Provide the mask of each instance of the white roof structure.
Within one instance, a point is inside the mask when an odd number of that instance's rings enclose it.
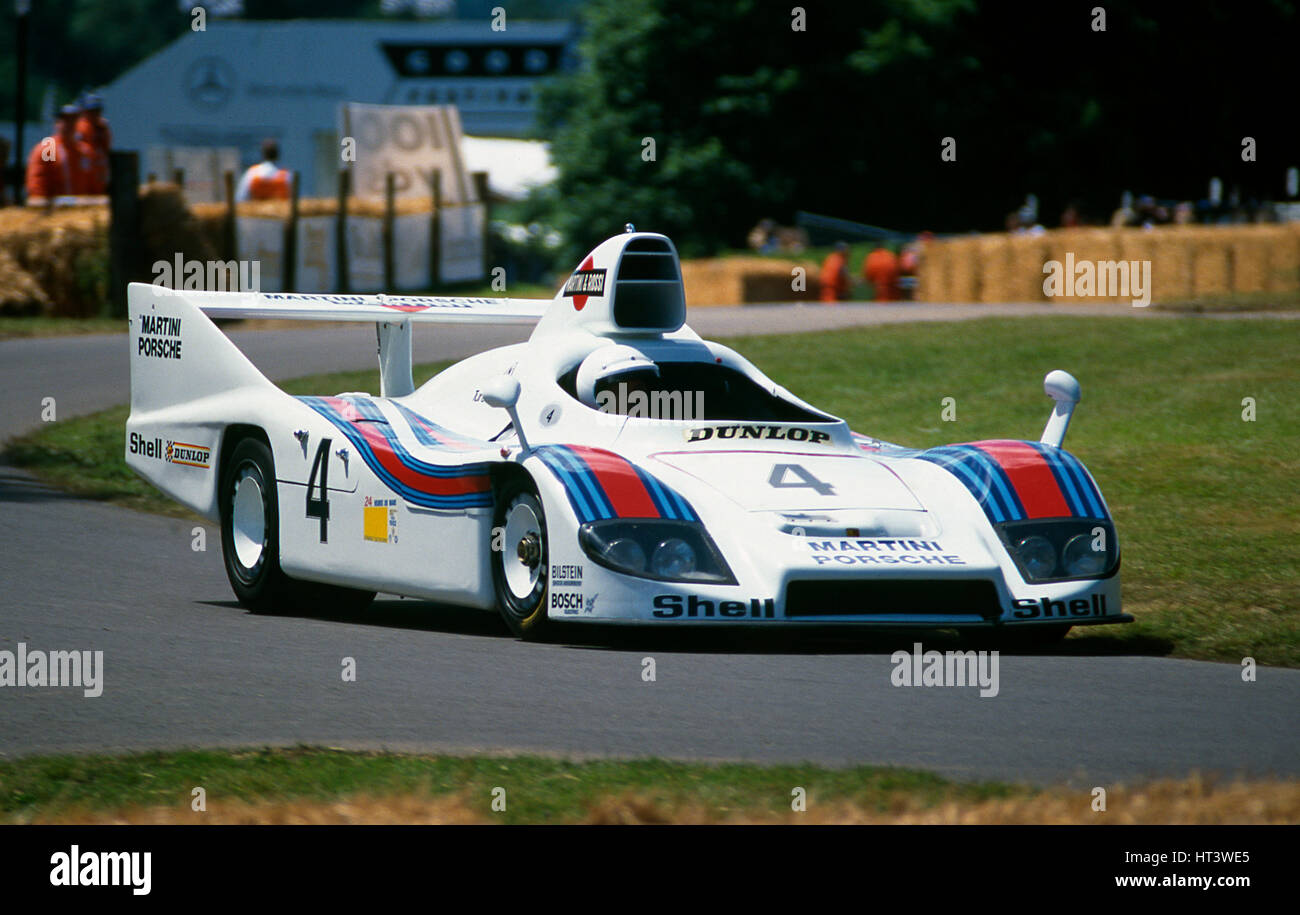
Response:
[[[190,32],[119,77],[102,91],[117,148],[141,150],[159,146],[235,147],[246,165],[257,160],[261,140],[271,136],[280,142],[282,165],[302,172],[304,194],[332,196],[339,158],[338,111],[341,102],[457,105],[466,134],[496,137],[520,137],[532,130],[538,80],[570,66],[576,26],[566,21],[510,21],[504,31],[492,31],[490,20],[411,22],[308,20],[288,21],[232,21],[209,19],[205,32]]]

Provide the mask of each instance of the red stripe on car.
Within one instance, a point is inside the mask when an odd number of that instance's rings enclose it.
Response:
[[[418,491],[434,495],[455,495],[486,492],[490,487],[487,474],[474,474],[457,477],[435,477],[406,466],[396,454],[385,436],[370,423],[362,421],[354,424],[354,428],[359,432],[370,447],[380,465],[402,483]]]
[[[998,440],[972,443],[991,456],[1005,471],[1030,519],[1073,516],[1053,472],[1044,457],[1032,447],[1022,442]]]
[[[570,445],[571,450],[587,464],[604,490],[617,516],[627,518],[657,518],[661,517],[645,485],[633,466],[619,455],[600,449]]]

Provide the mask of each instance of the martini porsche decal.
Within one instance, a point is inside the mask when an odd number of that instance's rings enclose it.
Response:
[[[366,464],[384,484],[411,504],[433,509],[460,509],[492,506],[493,500],[487,464],[439,465],[416,459],[403,445],[378,407],[369,398],[303,397],[301,399],[341,430]]]
[[[612,452],[601,449],[571,445],[542,445],[534,451],[562,483],[580,523],[613,518],[638,518],[698,521],[698,516],[684,498],[653,476]]]
[[[1108,518],[1097,489],[1077,458],[1056,447],[1036,442],[1005,440],[993,440],[928,449],[913,456],[941,466],[958,478],[975,497],[991,521],[997,522],[1047,518],[1072,517],[1104,519]]]

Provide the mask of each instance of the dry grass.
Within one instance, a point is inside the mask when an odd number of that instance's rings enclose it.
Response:
[[[822,804],[815,795],[808,797],[807,812],[745,810],[720,812],[689,800],[670,802],[633,793],[600,798],[592,802],[577,823],[604,825],[700,824],[988,825],[1011,824],[1040,825],[1231,825],[1280,825],[1300,823],[1300,781],[1219,782],[1195,776],[1183,780],[1161,781],[1133,787],[1116,786],[1109,790],[1106,811],[1093,811],[1091,791],[1060,788],[983,801],[941,801],[930,806],[914,796],[899,793],[885,809],[872,809],[838,798]],[[325,801],[312,800],[211,802],[206,813],[175,806],[136,807],[110,811],[68,811],[33,822],[86,825],[103,824],[365,825],[374,824],[483,824],[498,821],[484,799],[472,800],[463,795],[425,796],[357,796]]]

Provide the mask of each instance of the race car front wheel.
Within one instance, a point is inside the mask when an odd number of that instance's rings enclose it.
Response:
[[[362,610],[373,600],[374,592],[297,580],[284,575],[279,563],[279,517],[273,458],[269,447],[258,439],[246,438],[236,445],[223,473],[219,494],[224,565],[233,590],[240,603],[254,611],[347,612]]]
[[[536,491],[529,482],[512,481],[500,489],[496,502],[491,548],[493,579],[499,612],[510,630],[522,639],[541,639],[547,631],[548,555],[544,512]]]

